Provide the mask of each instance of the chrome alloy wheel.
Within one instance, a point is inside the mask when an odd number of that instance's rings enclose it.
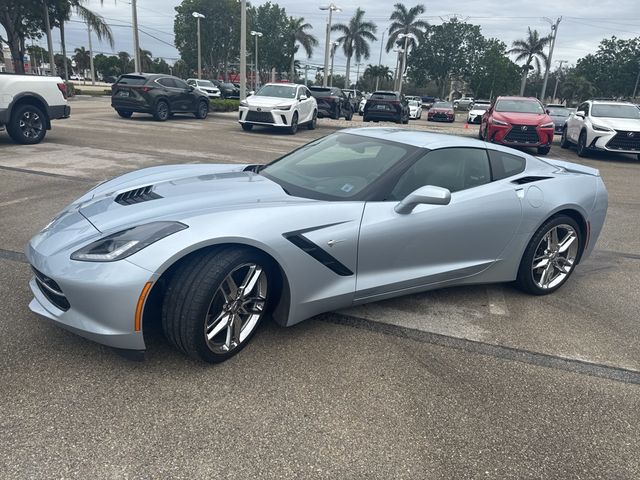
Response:
[[[572,271],[578,254],[579,242],[577,233],[573,227],[567,224],[560,224],[550,229],[543,237],[537,247],[534,256],[532,264],[532,273],[534,282],[540,289],[550,289],[562,283]]]
[[[225,354],[237,348],[252,332],[263,314],[266,305],[268,284],[265,270],[260,265],[249,263],[237,267],[227,275],[215,293],[209,307],[204,325],[205,342],[211,351],[218,354]]]
[[[19,120],[19,128],[26,139],[36,138],[40,136],[44,128],[44,125],[42,119],[38,113],[31,111],[25,111]]]

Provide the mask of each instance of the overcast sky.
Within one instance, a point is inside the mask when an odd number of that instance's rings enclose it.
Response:
[[[529,26],[543,34],[550,33],[550,25],[542,17],[556,18],[562,15],[553,60],[566,60],[571,64],[584,55],[595,51],[601,39],[615,35],[620,38],[640,37],[640,0],[458,0],[453,1],[425,1],[426,12],[422,18],[435,25],[454,16],[481,26],[484,37],[495,37],[510,45],[513,40],[524,37]],[[162,57],[171,63],[180,56],[173,46],[173,32],[174,8],[181,0],[138,0],[138,27],[157,38],[141,33],[140,38],[141,47],[151,51],[154,57]],[[86,5],[104,16],[112,26],[116,43],[114,49],[94,39],[94,52],[109,53],[124,50],[132,52],[131,9],[130,0],[105,0],[102,7],[99,0],[88,0]],[[381,36],[390,23],[389,18],[395,0],[333,0],[343,11],[333,15],[333,23],[346,23],[359,6],[366,11],[365,18],[376,23],[378,27],[378,41],[371,46],[371,58],[363,62],[377,64],[380,53]],[[327,12],[318,8],[328,3],[321,0],[280,0],[275,2],[286,9],[289,15],[303,17],[314,26],[313,32],[320,44],[310,60],[300,57],[300,61],[318,65],[323,65]],[[86,27],[75,19],[67,25],[67,48],[71,53],[75,47],[88,45]],[[335,58],[336,73],[344,73],[346,61],[339,49]],[[395,68],[395,57],[382,51],[382,63]],[[60,50],[58,30],[54,30],[55,50]],[[253,0],[252,5],[267,3],[262,0]],[[405,5],[409,8],[416,3],[407,1]],[[39,44],[45,45],[44,38]],[[352,76],[356,69],[353,65]]]

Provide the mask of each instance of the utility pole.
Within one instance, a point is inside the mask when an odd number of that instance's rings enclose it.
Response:
[[[334,59],[335,53],[339,44],[339,42],[333,42],[331,46],[331,62],[330,73],[329,86],[333,86],[334,66]]]
[[[192,15],[197,21],[197,43],[198,57],[197,61],[198,69],[198,79],[202,79],[201,56],[201,42],[200,19],[205,18],[205,16],[197,12],[193,12]]]
[[[638,90],[638,86],[640,79],[640,62],[639,64],[639,70],[636,79],[632,97],[635,101],[637,90]]]
[[[548,58],[546,63],[545,74],[542,88],[541,92],[540,101],[544,102],[549,72],[552,60],[553,53],[556,40],[557,32],[559,24],[563,17],[558,17],[556,22],[551,25],[553,35]],[[544,19],[550,22],[552,21],[547,18]]]
[[[52,76],[56,76],[56,69],[54,57],[53,46],[50,24],[48,8],[47,1],[43,0],[44,14],[45,26],[47,37],[47,41],[49,53],[50,71]],[[22,58],[18,60],[22,63]]]
[[[132,12],[132,28],[133,32],[134,62],[136,72],[140,73],[142,69],[141,67],[140,56],[139,35],[138,31],[137,14],[137,8],[136,4],[137,0],[131,0]]]
[[[92,46],[91,29],[90,24],[87,24],[88,32],[89,51],[90,55],[90,68],[92,85],[95,85],[95,75],[94,62]]]
[[[381,65],[381,61],[382,53],[384,42],[384,37],[387,30],[388,29],[384,29],[382,34],[380,51],[379,56],[379,60],[378,65]]]
[[[557,74],[556,79],[553,96],[553,101],[555,101],[557,93],[558,86],[560,77],[559,76],[560,75],[562,71],[562,67],[563,63],[567,63],[567,61],[565,60],[558,60],[559,65],[558,70],[558,75]]]
[[[331,31],[332,15],[333,11],[340,12],[340,8],[332,3],[327,6],[319,6],[320,10],[328,10],[329,12],[328,21],[326,27],[325,51],[324,68],[323,86],[326,87],[327,85],[327,74],[329,71],[330,42]]]
[[[254,91],[258,91],[258,79],[259,75],[258,58],[258,38],[263,36],[262,32],[255,31],[251,30],[250,34],[255,37],[255,57],[254,61],[255,65],[254,76]]]
[[[246,98],[246,35],[247,31],[246,10],[246,0],[240,0],[241,6],[241,29],[240,36],[241,34],[240,45],[240,99],[243,100]]]
[[[308,86],[308,75],[309,65],[307,64],[306,63],[304,68],[305,72],[305,87]]]
[[[357,85],[359,77],[359,70],[361,63],[358,63],[356,64],[357,68],[356,79],[355,86],[356,91],[357,89]]]

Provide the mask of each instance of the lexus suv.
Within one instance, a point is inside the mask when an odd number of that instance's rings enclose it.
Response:
[[[640,161],[640,111],[633,103],[605,101],[592,101],[584,102],[578,106],[576,112],[571,114],[565,123],[561,139],[561,148],[567,148],[572,144],[576,144],[578,155],[582,157],[587,156],[589,151],[598,150],[636,154]]]
[[[483,116],[479,131],[479,138],[486,141],[514,147],[536,147],[538,155],[546,155],[550,150],[554,134],[554,123],[538,99],[531,97],[511,97],[503,96],[497,98],[495,102]]]
[[[351,102],[340,88],[330,87],[310,86],[309,90],[312,96],[317,100],[318,118],[328,117],[334,119],[338,119],[343,116],[346,120],[351,120],[353,116],[354,110]]]
[[[111,105],[122,118],[129,118],[136,112],[152,114],[157,121],[165,121],[172,115],[178,113],[193,113],[197,119],[203,119],[207,117],[209,109],[209,100],[207,94],[188,84],[179,78],[163,74],[151,74],[141,73],[121,75],[112,87]]]
[[[401,93],[393,91],[375,91],[367,101],[364,108],[363,117],[363,122],[378,121],[393,121],[405,124],[409,123],[410,113],[408,102]]]
[[[192,78],[187,79],[187,84],[190,85],[203,92],[210,98],[221,98],[221,93],[218,87],[209,80],[198,79]]]

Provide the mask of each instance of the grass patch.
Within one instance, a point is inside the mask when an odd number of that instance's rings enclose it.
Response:
[[[236,99],[212,99],[210,101],[211,111],[221,112],[225,112],[238,111],[239,106],[240,102]]]

